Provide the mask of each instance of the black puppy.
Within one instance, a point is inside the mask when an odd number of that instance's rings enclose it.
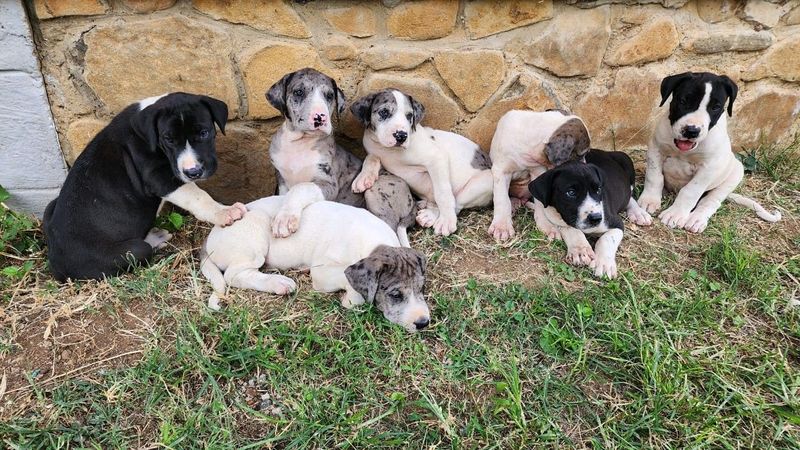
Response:
[[[215,122],[223,133],[229,110],[224,102],[205,96],[182,93],[150,98],[128,106],[94,137],[72,166],[58,197],[49,204],[44,215],[44,224],[50,267],[56,279],[96,279],[115,275],[127,270],[134,264],[147,260],[156,248],[163,245],[171,236],[165,231],[151,228],[162,200],[166,200],[188,211],[201,220],[224,226],[242,217],[246,210],[239,202],[228,208],[216,202],[193,182],[210,177],[216,171]]]
[[[615,255],[622,238],[624,226],[619,213],[624,210],[638,223],[651,221],[650,216],[640,208],[631,195],[635,180],[635,172],[633,163],[629,156],[622,152],[608,152],[592,149],[585,155],[585,162],[577,161],[569,162],[547,171],[532,181],[529,186],[532,195],[544,205],[546,218],[559,227],[568,249],[567,261],[576,265],[588,265],[593,268],[596,276],[616,277],[617,272]],[[586,238],[586,234],[597,239],[594,251]]]

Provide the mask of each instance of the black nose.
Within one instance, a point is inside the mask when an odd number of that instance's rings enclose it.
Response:
[[[393,136],[396,140],[398,144],[402,144],[406,140],[408,136],[407,132],[403,131],[396,131],[393,135]]]
[[[193,180],[198,179],[203,175],[203,171],[202,167],[198,166],[196,166],[189,169],[182,170],[186,177]]]
[[[596,225],[600,223],[602,219],[602,214],[598,212],[594,212],[587,215],[586,222],[591,225]]]
[[[682,133],[684,137],[688,139],[692,139],[698,137],[701,131],[700,127],[699,127],[691,125],[684,127],[684,128]]]
[[[322,113],[320,113],[315,115],[313,119],[314,125],[317,128],[323,126],[326,120],[326,114]]]
[[[426,328],[429,324],[429,319],[427,318],[422,318],[414,322],[414,324],[417,330],[420,330]]]

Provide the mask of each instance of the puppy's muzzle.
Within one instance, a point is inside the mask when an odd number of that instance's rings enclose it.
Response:
[[[191,168],[183,170],[184,175],[189,179],[193,180],[197,180],[201,178],[204,174],[204,169],[200,164]]]
[[[415,326],[417,330],[421,330],[425,328],[429,325],[430,321],[428,317],[423,317],[418,319],[414,322],[414,326]]]
[[[592,227],[599,225],[602,220],[602,213],[597,212],[593,212],[593,213],[588,214],[585,220],[586,224]]]
[[[402,144],[407,140],[408,134],[407,132],[403,131],[396,131],[391,135],[395,138],[397,145],[401,145]]]
[[[701,132],[701,128],[693,125],[688,125],[683,128],[681,133],[684,138],[689,139],[694,139],[699,136]]]

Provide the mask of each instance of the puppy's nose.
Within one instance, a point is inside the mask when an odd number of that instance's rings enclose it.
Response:
[[[188,169],[184,169],[183,172],[186,176],[188,178],[193,180],[198,179],[203,175],[203,167],[198,165]]]
[[[393,135],[399,145],[405,142],[408,136],[408,133],[404,131],[396,131]]]
[[[593,212],[593,213],[588,214],[586,220],[587,224],[592,225],[597,225],[601,222],[602,218],[602,213],[597,212]]]
[[[420,318],[414,322],[414,324],[417,330],[421,330],[425,328],[429,325],[429,321],[430,322],[428,318]]]
[[[327,118],[327,114],[323,113],[315,113],[312,118],[313,124],[315,128],[318,128],[326,124]]]
[[[682,133],[685,138],[690,139],[697,138],[699,135],[701,131],[700,127],[695,126],[691,125],[685,126]]]

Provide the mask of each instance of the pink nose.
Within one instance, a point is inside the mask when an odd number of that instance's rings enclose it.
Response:
[[[311,119],[315,128],[318,128],[325,125],[327,121],[327,114],[323,113],[313,113],[311,117]]]

